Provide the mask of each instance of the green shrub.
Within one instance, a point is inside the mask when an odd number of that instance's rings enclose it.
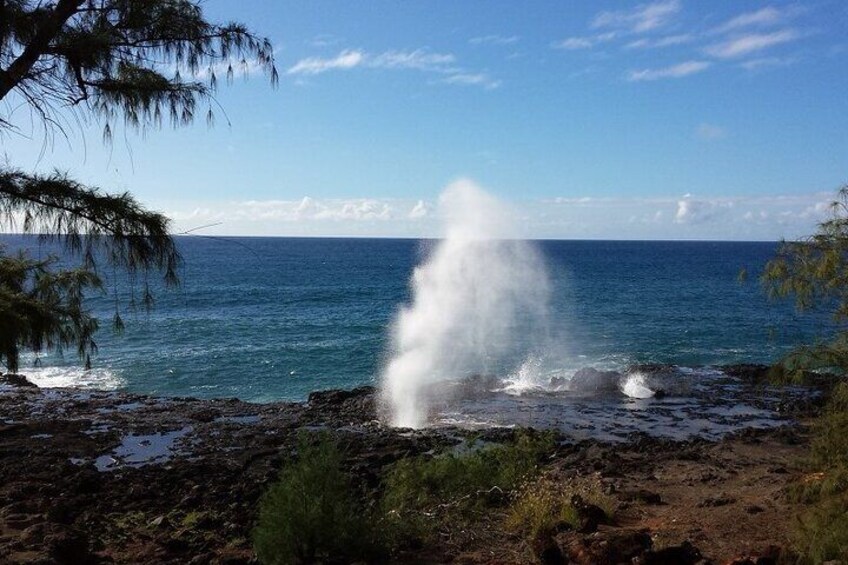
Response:
[[[800,556],[800,562],[805,563],[815,564],[831,561],[842,563],[848,562],[848,495],[844,494],[825,497],[821,499],[800,516],[795,531],[795,546]]]
[[[579,515],[571,503],[571,496],[557,484],[549,478],[544,478],[527,484],[517,491],[508,513],[506,521],[507,528],[511,531],[524,534],[530,539],[535,539],[541,535],[555,530],[562,524],[567,524],[572,527],[577,527],[579,520]]]
[[[607,518],[612,518],[616,510],[615,500],[603,492],[601,483],[595,478],[577,477],[564,481],[559,481],[549,476],[545,476],[527,482],[514,492],[506,519],[507,529],[524,535],[529,542],[547,534],[552,533],[564,526],[574,528],[580,527],[580,515],[571,502],[576,494],[585,502],[597,506],[603,510]]]
[[[395,534],[401,537],[423,537],[442,527],[450,528],[466,523],[472,513],[488,506],[498,506],[506,500],[506,494],[538,471],[539,465],[555,448],[553,434],[520,433],[510,444],[495,446],[478,446],[472,443],[464,453],[448,453],[430,457],[423,456],[401,460],[392,467],[384,479],[383,512],[393,526]]]
[[[807,475],[789,490],[792,498],[807,505],[797,519],[794,533],[795,547],[802,563],[819,563],[830,560],[848,561],[848,432],[848,383],[843,382],[834,387],[829,401],[823,413],[814,423],[810,462],[813,472]]]
[[[318,560],[346,562],[357,560],[369,560],[379,553],[372,519],[357,501],[347,476],[341,469],[341,455],[336,444],[328,434],[321,434],[315,443],[310,442],[309,435],[304,433],[298,439],[297,460],[282,468],[278,481],[265,493],[260,502],[258,523],[253,532],[254,547],[258,558],[264,564],[310,563]]]
[[[815,465],[825,468],[848,468],[848,425],[848,383],[842,382],[835,386],[831,393],[831,397],[823,413],[818,419],[814,427],[814,436],[812,444],[812,460]]]

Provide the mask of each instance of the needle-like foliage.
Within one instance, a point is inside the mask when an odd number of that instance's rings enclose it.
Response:
[[[0,0],[0,136],[17,133],[15,113],[22,108],[41,121],[46,141],[66,133],[66,127],[74,121],[94,119],[102,123],[104,139],[109,140],[117,121],[141,131],[167,122],[174,127],[193,123],[200,104],[206,104],[208,122],[213,120],[214,91],[221,73],[231,80],[235,72],[259,70],[277,82],[272,45],[239,23],[220,24],[206,21],[199,0]],[[146,276],[153,271],[162,274],[165,284],[177,284],[180,259],[165,216],[145,209],[129,194],[112,195],[76,182],[65,173],[35,174],[0,165],[0,230],[22,232],[64,244],[65,255],[81,258],[79,268],[60,267],[57,259],[34,260],[23,254],[11,255],[0,249],[0,362],[13,372],[18,368],[20,350],[74,349],[87,360],[96,347],[93,338],[98,323],[84,307],[84,294],[104,286],[100,274],[104,264],[127,273],[132,283],[140,274],[144,282],[143,301],[149,307],[153,298]],[[116,305],[115,325],[123,326]]]
[[[839,190],[836,200],[831,204],[831,218],[819,224],[818,232],[799,241],[785,242],[781,245],[775,258],[767,264],[762,277],[762,282],[771,296],[778,298],[793,298],[799,310],[824,309],[832,312],[835,323],[843,328],[848,324],[848,185]],[[848,331],[841,329],[828,342],[801,348],[783,360],[782,366],[788,377],[799,379],[808,370],[824,369],[841,374],[848,374]]]
[[[273,50],[269,41],[255,35],[239,23],[215,24],[205,19],[199,2],[190,0],[59,0],[54,3],[30,0],[2,0],[0,4],[0,99],[14,91],[45,124],[61,130],[66,119],[63,114],[69,107],[105,119],[104,136],[110,137],[115,119],[122,118],[127,125],[141,127],[161,125],[165,117],[175,126],[192,123],[199,103],[209,103],[207,117],[212,115],[212,97],[220,74],[230,79],[236,71],[258,69],[268,74],[274,83],[277,79]]]

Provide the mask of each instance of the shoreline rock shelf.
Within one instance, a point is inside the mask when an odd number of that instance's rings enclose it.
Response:
[[[346,469],[376,493],[384,467],[402,458],[451,448],[472,435],[487,442],[499,442],[511,437],[515,430],[500,428],[471,431],[449,426],[415,431],[383,427],[376,419],[376,393],[372,387],[312,393],[307,403],[252,404],[232,399],[161,398],[117,392],[11,386],[6,379],[0,386],[0,563],[251,563],[254,559],[250,539],[259,497],[291,456],[300,430],[334,430],[344,451]],[[563,436],[550,468],[564,474],[596,475],[618,499],[621,511],[616,524],[588,533],[566,532],[551,540],[563,558],[586,562],[603,558],[598,552],[634,535],[650,537],[652,547],[681,546],[686,541],[705,557],[721,562],[740,556],[761,555],[785,544],[793,510],[781,492],[800,472],[797,466],[808,442],[804,425],[793,424],[767,430],[743,430],[714,443],[700,438],[680,442],[633,433],[623,444]],[[424,561],[454,559],[468,563],[525,562],[531,550],[509,536],[493,546],[452,547],[449,541],[427,551]]]

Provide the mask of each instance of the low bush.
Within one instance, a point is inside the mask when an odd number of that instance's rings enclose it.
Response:
[[[508,511],[506,521],[507,529],[525,536],[529,542],[561,529],[570,528],[576,529],[582,527],[582,517],[573,503],[578,496],[583,502],[599,507],[604,513],[607,519],[612,519],[616,510],[615,500],[604,492],[601,484],[596,478],[576,477],[562,481],[549,476],[544,476],[527,482],[514,492]]]
[[[848,383],[842,382],[834,387],[827,405],[823,413],[818,419],[814,427],[814,436],[812,444],[812,461],[814,465],[827,469],[839,468],[848,469],[848,416]]]
[[[462,453],[447,453],[431,457],[421,456],[400,461],[391,468],[384,479],[383,511],[399,537],[425,537],[441,528],[455,529],[470,520],[485,507],[504,505],[507,499],[507,494],[524,480],[536,474],[540,465],[556,449],[553,434],[524,432],[519,434],[510,444],[494,446],[472,444]]]
[[[335,441],[327,434],[320,434],[316,442],[305,433],[299,436],[296,461],[287,465],[281,470],[278,481],[265,493],[260,502],[259,519],[253,533],[254,546],[257,556],[262,563],[270,565],[298,563],[311,563],[316,561],[349,562],[358,560],[371,561],[381,552],[373,520],[358,501],[347,476],[341,469],[341,454]]]
[[[798,517],[794,534],[796,550],[802,563],[819,563],[832,560],[848,563],[848,432],[848,383],[843,382],[833,388],[830,399],[824,411],[814,424],[810,461],[811,472],[792,488],[790,492],[796,500],[807,505]]]
[[[816,502],[799,517],[795,531],[795,547],[800,556],[800,563],[818,564],[826,562],[843,563],[848,563],[848,494],[841,494],[823,497]]]

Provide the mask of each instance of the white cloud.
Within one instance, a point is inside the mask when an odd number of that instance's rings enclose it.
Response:
[[[469,44],[476,45],[511,45],[517,43],[520,38],[516,35],[507,36],[495,35],[488,35],[486,36],[476,37],[469,39]]]
[[[817,225],[828,213],[826,204],[834,197],[828,193],[813,193],[793,196],[745,196],[696,198],[689,194],[679,198],[594,198],[562,197],[545,200],[534,206],[527,205],[532,211],[525,213],[532,228],[533,237],[556,237],[619,239],[677,239],[766,240],[790,239],[814,232]]]
[[[711,63],[704,61],[687,61],[682,63],[663,68],[635,70],[628,72],[628,81],[649,81],[670,78],[679,78],[702,72],[711,66]]]
[[[789,66],[795,63],[799,60],[797,57],[766,57],[762,58],[757,58],[746,61],[739,64],[739,67],[749,71],[756,71],[765,69]]]
[[[178,233],[195,229],[199,226],[208,226],[196,234],[211,235],[291,235],[344,236],[349,235],[430,237],[436,235],[437,220],[432,217],[432,205],[425,200],[385,199],[374,198],[320,199],[307,196],[294,200],[259,200],[207,202],[200,206],[188,203],[184,207],[178,204],[162,207],[169,210],[166,214],[174,221],[174,231]]]
[[[418,200],[414,207],[411,209],[407,215],[409,219],[416,219],[426,217],[430,213],[430,209],[428,205],[422,200]]]
[[[299,61],[286,72],[290,74],[301,74],[314,75],[333,70],[345,70],[363,66],[381,69],[411,69],[435,72],[449,72],[456,59],[453,54],[434,53],[426,50],[420,49],[412,51],[387,51],[373,56],[361,50],[352,50],[348,49],[341,52],[336,56],[332,58],[310,57]]]
[[[422,49],[418,49],[413,51],[388,51],[373,57],[367,62],[368,66],[375,68],[390,69],[413,69],[417,70],[442,72],[449,71],[451,67],[445,67],[451,65],[456,61],[456,57],[452,54],[433,53]]]
[[[290,75],[315,75],[334,70],[348,70],[356,67],[387,70],[415,70],[423,72],[441,74],[444,78],[438,81],[447,84],[474,85],[489,89],[500,87],[501,81],[493,78],[486,73],[469,71],[457,65],[456,56],[450,53],[439,53],[424,49],[409,51],[390,50],[377,54],[373,54],[360,50],[347,49],[332,58],[311,57],[300,60],[286,72]]]
[[[711,200],[697,200],[688,195],[677,202],[677,209],[674,218],[675,224],[698,224],[714,220],[720,215],[733,207],[733,201]]]
[[[356,221],[371,220],[387,220],[391,219],[394,211],[391,206],[387,203],[374,200],[364,199],[344,203],[340,209],[327,208],[316,215],[315,219],[320,220],[324,219],[335,220],[352,220]]]
[[[365,54],[360,50],[344,50],[335,57],[331,58],[311,57],[300,60],[294,65],[288,69],[287,74],[300,74],[313,75],[323,73],[332,70],[347,70],[359,66],[365,59]]]
[[[668,239],[778,240],[782,237],[794,238],[814,232],[817,224],[831,213],[829,204],[835,195],[831,193],[812,193],[792,196],[661,197],[643,198],[565,196],[541,200],[513,200],[511,207],[524,228],[523,237],[542,238]],[[174,220],[174,232],[181,232],[209,224],[219,224],[197,232],[205,235],[346,235],[412,237],[433,237],[439,235],[439,213],[428,200],[372,198],[328,199],[305,197],[292,200],[260,200],[229,202],[186,202],[182,205],[153,203]]]
[[[729,20],[722,25],[712,30],[712,33],[724,33],[750,27],[765,27],[779,25],[784,23],[798,15],[800,11],[797,7],[792,6],[781,9],[772,6],[768,6],[758,10],[741,14]]]
[[[592,47],[594,43],[591,38],[581,37],[571,37],[563,40],[552,42],[551,47],[556,49],[573,50],[587,49]]]
[[[633,33],[643,33],[663,27],[668,24],[671,20],[680,10],[680,3],[676,0],[666,0],[640,5],[631,10],[607,11],[599,13],[592,22],[592,28],[608,28],[621,29]]]
[[[618,32],[612,31],[591,36],[581,37],[571,37],[561,40],[551,42],[550,46],[555,49],[570,50],[579,50],[591,48],[599,44],[611,41],[618,36]]]
[[[448,84],[470,85],[477,86],[481,86],[489,90],[499,88],[501,84],[501,81],[493,79],[486,73],[466,73],[458,72],[444,78],[441,82]]]
[[[691,42],[696,38],[690,34],[680,34],[653,39],[644,38],[630,42],[624,47],[627,49],[646,49],[661,48],[685,44]]]
[[[798,39],[801,35],[795,30],[791,29],[787,29],[771,33],[763,34],[756,33],[738,36],[720,42],[707,47],[705,52],[715,57],[722,58],[733,58],[748,55],[778,45],[790,42]]]
[[[708,141],[720,139],[726,137],[727,133],[726,129],[718,125],[707,123],[700,123],[696,129],[695,134],[697,138]]]
[[[300,202],[293,210],[295,220],[304,217],[310,217],[318,213],[322,210],[322,206],[317,203],[310,197],[306,196]],[[274,204],[281,204],[285,207],[285,203],[277,202]]]

